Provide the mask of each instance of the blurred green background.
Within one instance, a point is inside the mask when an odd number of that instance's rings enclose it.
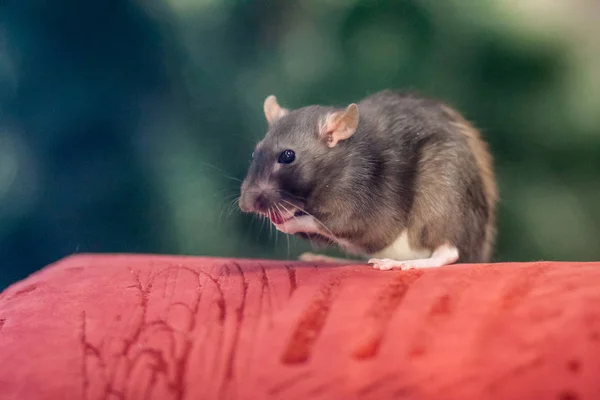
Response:
[[[53,261],[76,252],[133,252],[248,257],[293,258],[309,247],[300,240],[289,240],[237,211],[235,201],[254,143],[264,134],[266,126],[262,112],[262,100],[273,92],[287,108],[313,103],[346,104],[383,88],[409,88],[445,100],[459,109],[482,130],[494,153],[502,198],[496,260],[600,260],[600,200],[598,160],[600,153],[600,30],[594,16],[600,15],[599,2],[586,0],[464,0],[312,1],[120,0],[2,0],[0,8],[0,289]]]

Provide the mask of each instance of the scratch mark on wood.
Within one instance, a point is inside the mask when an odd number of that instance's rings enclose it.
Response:
[[[371,358],[377,355],[385,334],[388,325],[395,311],[402,302],[411,285],[420,278],[423,273],[421,270],[412,270],[398,273],[386,287],[380,291],[376,299],[367,311],[363,323],[361,324],[362,330],[359,334],[359,339],[352,354],[355,359],[364,359]]]
[[[261,297],[265,295],[265,292],[267,297],[267,302],[269,310],[269,316],[271,312],[272,314],[272,299],[270,286],[270,282],[266,271],[263,265],[260,265],[261,273]],[[261,304],[262,302],[262,297],[261,299]]]
[[[229,354],[226,359],[226,363],[225,376],[222,383],[221,390],[222,396],[227,388],[235,378],[234,373],[234,363],[238,352],[239,342],[246,304],[247,295],[249,283],[241,266],[238,263],[234,262],[232,264],[238,272],[242,285],[242,295],[241,302],[235,311],[236,319],[237,323],[235,329],[231,347]]]
[[[319,336],[324,326],[333,301],[334,293],[340,282],[339,278],[331,281],[322,287],[315,295],[302,315],[282,356],[281,361],[287,364],[296,364],[306,362],[310,357],[311,351]]]
[[[519,304],[525,296],[526,297],[534,287],[536,279],[548,271],[548,265],[543,264],[541,265],[529,268],[521,272],[506,291],[503,296],[501,302],[501,309],[510,310]]]
[[[165,272],[166,272],[164,289],[163,293],[162,298],[165,299],[167,295],[169,283],[169,279],[170,273],[171,268],[167,268]],[[158,275],[157,276],[162,273],[160,272],[156,274]]]
[[[451,314],[452,310],[452,304],[450,296],[448,293],[442,295],[437,298],[429,311],[428,316],[431,317],[446,315]]]
[[[95,357],[100,364],[101,373],[105,373],[106,366],[99,350],[88,341],[87,336],[87,320],[85,311],[82,311],[81,316],[81,321],[80,344],[82,352],[82,363],[81,367],[82,383],[83,399],[88,399],[89,384],[90,384],[87,366],[87,361],[89,356]],[[105,382],[105,391],[109,391],[109,385]]]
[[[289,297],[291,297],[294,293],[297,288],[297,281],[296,272],[293,266],[288,265],[284,265],[287,271],[289,282]]]
[[[203,276],[209,280],[209,282],[213,284],[218,293],[218,297],[215,301],[219,310],[219,314],[218,318],[221,325],[224,323],[226,316],[226,309],[224,293],[220,283],[218,279],[212,276],[211,274],[200,269],[196,270],[189,267],[183,266],[176,267],[169,267],[172,268],[176,268],[179,270],[190,272],[198,278],[198,284],[200,289],[202,286],[199,276]],[[165,271],[161,271],[161,273]]]
[[[35,284],[30,284],[19,290],[10,298],[13,298],[32,292],[37,289],[37,285]]]

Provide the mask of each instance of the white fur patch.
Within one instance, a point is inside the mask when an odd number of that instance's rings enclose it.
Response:
[[[386,258],[399,261],[422,259],[429,258],[433,252],[426,249],[412,249],[409,244],[407,231],[405,229],[392,244],[380,251],[371,255],[376,258]]]

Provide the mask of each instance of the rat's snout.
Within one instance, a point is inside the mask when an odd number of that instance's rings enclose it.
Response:
[[[246,212],[259,212],[266,213],[279,200],[276,191],[269,187],[262,187],[259,186],[255,187],[246,187],[242,188],[242,192],[240,197],[239,204],[241,211]]]

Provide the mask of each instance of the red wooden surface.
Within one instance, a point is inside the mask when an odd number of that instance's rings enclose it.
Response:
[[[542,263],[477,266],[452,266],[425,271],[381,272],[364,265],[341,267],[278,262],[196,258],[118,255],[114,256],[74,256],[51,266],[4,291],[0,297],[0,399],[339,399],[544,399],[571,400],[600,399],[600,263],[580,264]]]

